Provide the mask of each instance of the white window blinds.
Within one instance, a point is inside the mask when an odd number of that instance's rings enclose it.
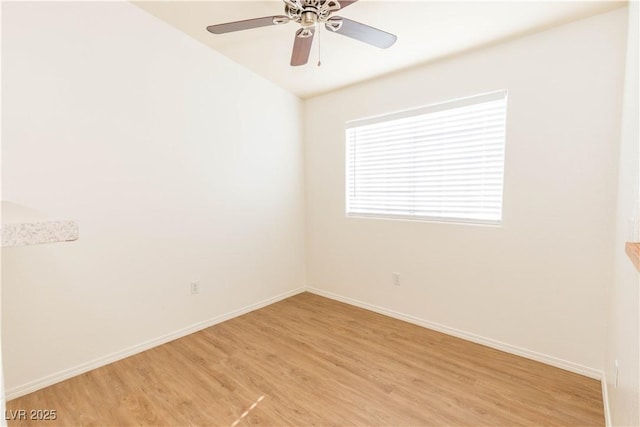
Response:
[[[346,209],[348,215],[429,219],[489,223],[500,223],[502,216],[503,177],[507,92],[500,91],[399,113],[349,122],[346,131]]]

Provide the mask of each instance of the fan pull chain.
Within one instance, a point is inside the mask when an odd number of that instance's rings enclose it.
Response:
[[[321,28],[319,25],[317,30],[318,34],[318,61],[317,66],[320,67],[321,65]]]

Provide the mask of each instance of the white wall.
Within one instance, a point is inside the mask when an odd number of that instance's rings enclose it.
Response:
[[[626,14],[619,10],[505,44],[362,84],[305,102],[305,119],[301,124],[299,100],[127,3],[6,3],[2,3],[2,198],[44,211],[52,217],[79,220],[81,235],[79,242],[6,249],[2,253],[2,323],[5,378],[10,396],[62,377],[96,361],[297,288],[305,283],[303,187],[301,133],[305,126],[308,284],[313,287],[531,351],[568,368],[592,374],[603,368],[609,283],[612,275],[615,196]],[[418,222],[351,219],[344,218],[344,121],[503,88],[509,89],[509,100],[504,223],[500,228]],[[633,404],[633,343],[627,308],[631,293],[616,287],[606,369],[614,421],[621,425],[638,414]],[[621,358],[623,387],[612,391],[611,358]],[[188,287],[191,280],[201,280],[201,296],[190,297]],[[629,224],[627,208],[621,207],[617,226]],[[390,272],[401,272],[401,287],[392,287]],[[636,150],[625,136],[621,150]],[[631,175],[621,172],[621,183]]]
[[[4,376],[4,372],[2,360],[2,346],[1,342],[2,332],[2,321],[1,310],[0,312],[0,410],[2,414],[6,414]],[[0,426],[6,426],[6,417],[1,417],[3,418],[0,422]],[[1,105],[2,103],[0,101],[0,129],[2,129],[2,124]],[[2,68],[2,56],[0,51],[0,79],[2,74],[1,72]],[[2,172],[1,163],[1,149],[0,152],[0,183],[1,181],[1,170]],[[0,25],[2,21],[2,8],[0,4]],[[1,255],[0,258],[0,278],[2,273],[1,265],[2,267]],[[2,86],[0,83],[0,99],[2,99]],[[1,309],[1,302],[2,298],[0,293],[0,311]],[[1,208],[0,210],[0,221],[2,215]],[[1,195],[1,184],[0,186],[0,197]],[[1,289],[1,282],[0,284],[0,291]],[[1,52],[1,46],[0,49]]]
[[[615,190],[625,43],[626,8],[444,61],[427,65],[305,101],[307,253],[307,282],[310,287],[496,341],[573,370],[597,377],[602,369],[606,329],[608,288],[612,273]],[[499,89],[509,90],[503,225],[496,227],[436,223],[344,218],[344,123],[349,120],[396,111]],[[392,286],[391,272],[401,273],[401,287]]]
[[[78,242],[4,249],[2,253],[2,332],[6,387],[10,397],[93,361],[304,286],[304,214],[300,100],[128,3],[102,2],[2,2],[2,124],[2,198],[42,211],[52,218],[78,220],[81,235]],[[200,279],[201,295],[190,296],[188,282]]]
[[[611,294],[609,333],[605,367],[607,391],[612,424],[619,426],[640,425],[639,392],[640,368],[639,343],[640,327],[640,276],[625,253],[624,246],[626,241],[639,241],[640,211],[639,195],[640,145],[639,118],[639,49],[639,2],[630,2],[629,9],[627,52],[621,139],[619,158],[618,196],[614,262],[614,278]],[[615,363],[617,359],[619,368],[617,386]]]

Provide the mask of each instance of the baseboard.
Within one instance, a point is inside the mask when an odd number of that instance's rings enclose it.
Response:
[[[488,338],[422,319],[360,301],[352,298],[342,296],[334,293],[311,287],[307,287],[306,291],[338,301],[365,309],[410,323],[460,338],[512,354],[527,358],[585,376],[598,380],[602,380],[602,371],[568,361],[555,357]]]
[[[606,374],[603,370],[601,380],[602,394],[604,411],[605,423],[605,427],[612,427],[610,407],[609,404],[608,389],[606,377]]]
[[[301,287],[241,308],[139,344],[74,367],[41,378],[25,384],[6,390],[5,397],[8,401],[92,370],[177,339],[214,325],[264,307],[305,291],[401,320],[420,326],[483,345],[550,365],[595,379],[601,380],[606,426],[611,425],[608,395],[605,374],[601,371],[551,356],[484,337],[381,307],[312,287]]]
[[[255,303],[227,313],[189,326],[156,338],[127,348],[110,354],[91,361],[41,378],[25,384],[11,388],[6,390],[5,398],[8,401],[65,380],[81,374],[117,361],[152,348],[166,343],[239,316],[264,307],[305,291],[304,286]]]

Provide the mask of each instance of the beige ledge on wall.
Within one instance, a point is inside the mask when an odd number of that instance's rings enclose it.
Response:
[[[2,201],[1,212],[2,216],[1,243],[1,247],[9,247],[71,241],[77,240],[79,236],[79,230],[76,222],[68,220],[53,220],[49,219],[44,215],[37,211],[11,202]]]
[[[628,256],[638,271],[640,272],[640,242],[627,242],[625,246],[625,250]]]

